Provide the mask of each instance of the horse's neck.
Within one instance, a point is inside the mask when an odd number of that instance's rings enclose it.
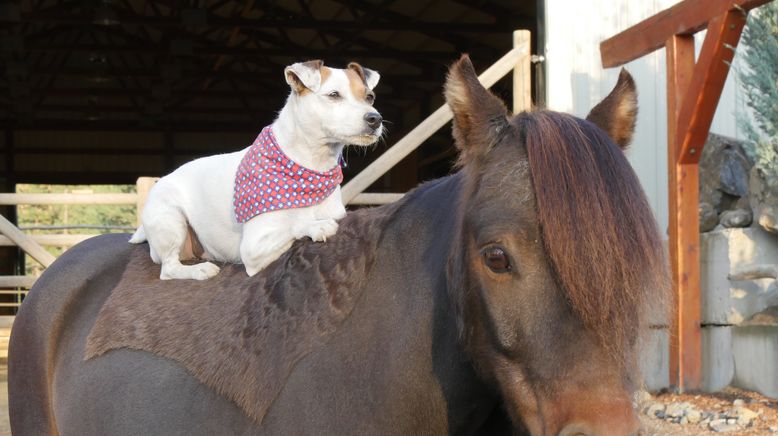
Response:
[[[396,363],[391,366],[398,369],[397,377],[404,382],[425,386],[424,391],[440,400],[447,410],[449,430],[456,434],[455,428],[479,420],[473,414],[485,411],[472,409],[472,404],[482,404],[488,409],[493,396],[475,373],[459,342],[455,316],[448,295],[445,271],[449,252],[457,234],[456,206],[462,184],[460,175],[455,175],[422,187],[410,193],[396,211],[384,230],[377,250],[375,263],[369,275],[362,299],[351,319],[363,323],[364,331],[381,332],[371,339],[389,350],[405,350],[390,357]],[[408,374],[427,374],[412,381],[407,380]],[[427,398],[434,404],[436,398]]]

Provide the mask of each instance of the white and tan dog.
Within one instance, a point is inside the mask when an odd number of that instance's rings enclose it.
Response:
[[[161,279],[207,279],[217,274],[220,267],[210,262],[184,266],[180,261],[191,257],[189,226],[193,230],[204,252],[200,257],[207,260],[243,263],[249,276],[255,274],[276,259],[291,246],[294,240],[309,237],[315,241],[324,241],[336,232],[339,219],[346,215],[339,184],[317,204],[268,211],[254,216],[242,224],[237,218],[233,198],[236,191],[236,174],[244,165],[249,147],[241,151],[202,158],[189,162],[158,181],[151,191],[141,217],[142,225],[129,241],[136,244],[148,240],[153,261],[161,264]],[[353,62],[345,69],[327,68],[320,60],[289,65],[285,70],[285,77],[292,90],[284,107],[270,127],[273,143],[287,161],[298,165],[309,174],[322,174],[335,169],[340,174],[339,162],[344,146],[350,144],[366,146],[375,143],[383,132],[382,117],[373,107],[374,98],[373,90],[380,78],[378,73]]]

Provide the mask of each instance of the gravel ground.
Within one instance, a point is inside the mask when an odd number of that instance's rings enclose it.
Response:
[[[778,400],[769,398],[756,393],[732,388],[728,388],[722,392],[710,394],[680,394],[662,393],[652,396],[645,394],[643,398],[639,398],[638,408],[646,435],[664,436],[685,435],[706,435],[724,433],[735,435],[778,435]]]

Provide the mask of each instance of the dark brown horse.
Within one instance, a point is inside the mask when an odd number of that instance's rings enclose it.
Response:
[[[466,56],[450,69],[445,96],[454,113],[454,136],[461,153],[459,173],[418,187],[396,204],[349,213],[335,237],[325,243],[300,241],[259,275],[248,279],[238,266],[226,266],[216,278],[203,282],[158,280],[158,267],[147,258],[147,250],[126,244],[126,234],[93,238],[65,253],[36,283],[18,314],[10,344],[9,381],[11,424],[15,436],[75,435],[476,434],[518,431],[539,435],[631,435],[639,424],[630,401],[637,382],[636,349],[650,301],[663,301],[667,277],[657,228],[638,181],[621,150],[631,139],[636,111],[634,83],[623,72],[615,89],[585,120],[543,110],[509,117],[502,102],[481,86]]]

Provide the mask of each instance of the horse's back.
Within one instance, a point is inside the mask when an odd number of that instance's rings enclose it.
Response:
[[[73,317],[91,309],[95,316],[102,302],[109,294],[113,284],[117,282],[123,270],[122,266],[131,249],[127,235],[106,235],[87,240],[67,252],[45,271],[30,291],[15,319],[9,347],[9,409],[12,428],[15,435],[37,435],[58,434],[54,424],[54,411],[52,405],[54,370],[60,351],[67,352],[60,345],[61,340],[68,336],[72,330],[71,321]]]
[[[99,359],[84,361],[85,342],[101,308],[121,278],[132,250],[144,249],[127,243],[128,235],[108,235],[90,239],[75,247],[62,256],[44,273],[30,292],[15,321],[9,352],[9,401],[11,424],[14,435],[134,435],[216,434],[228,427],[231,434],[242,434],[251,425],[236,407],[205,387],[174,362],[145,352],[125,349],[111,352]],[[158,413],[138,414],[139,410],[153,410]],[[138,419],[139,415],[150,419]]]

